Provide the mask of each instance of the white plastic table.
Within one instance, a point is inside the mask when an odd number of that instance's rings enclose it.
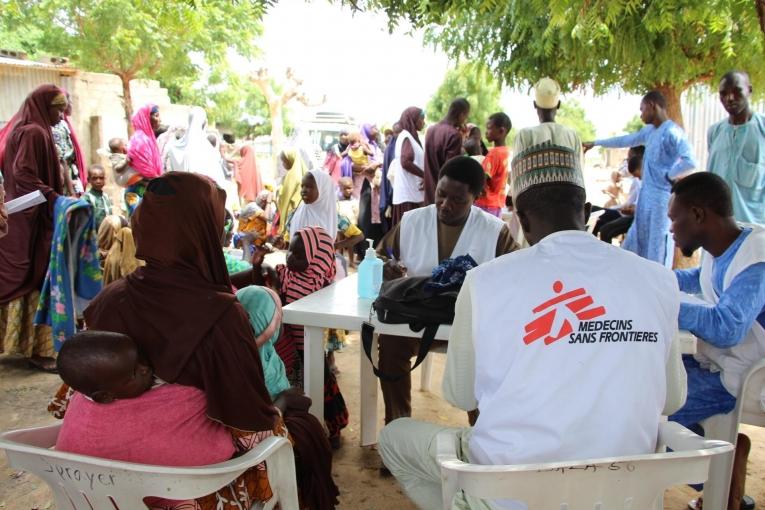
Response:
[[[310,412],[319,419],[323,420],[324,353],[323,340],[323,328],[331,328],[360,331],[363,322],[369,320],[371,300],[358,298],[357,293],[357,275],[353,274],[321,290],[285,306],[283,312],[283,323],[305,326],[304,350],[305,361],[304,372],[304,390],[312,401]],[[362,445],[371,445],[377,443],[377,416],[378,382],[361,345],[359,351],[360,385],[360,432]],[[420,337],[421,333],[412,332],[407,325],[398,324],[394,325],[380,323],[374,316],[370,322],[375,326],[373,353],[376,359],[377,334],[387,334],[412,337]],[[435,339],[448,340],[451,327],[445,325],[440,327]]]

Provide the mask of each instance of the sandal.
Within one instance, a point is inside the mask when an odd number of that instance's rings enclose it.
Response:
[[[755,510],[755,503],[754,499],[749,496],[743,496],[741,503],[740,510]],[[688,508],[691,510],[703,510],[703,498],[699,497],[698,499],[692,499],[688,504]]]
[[[54,358],[40,357],[33,357],[28,360],[29,367],[33,369],[39,370],[47,373],[58,374],[56,366],[56,361]]]

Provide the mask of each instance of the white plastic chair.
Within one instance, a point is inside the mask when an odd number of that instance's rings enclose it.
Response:
[[[765,427],[765,409],[763,409],[763,390],[765,386],[765,358],[752,367],[747,373],[737,399],[737,404],[734,410],[727,414],[713,416],[701,422],[706,438],[726,441],[735,444],[740,423],[762,427]],[[734,452],[717,457],[711,462],[709,481],[704,485],[703,500],[703,505],[706,510],[723,510],[727,509],[734,458]]]
[[[586,229],[588,233],[592,233],[598,220],[606,211],[602,209],[597,211],[590,213],[588,220],[586,224]]]
[[[51,489],[58,510],[135,510],[146,508],[143,499],[149,496],[180,500],[197,498],[212,493],[228,484],[250,467],[266,461],[269,481],[274,495],[264,506],[255,508],[272,509],[279,503],[283,510],[299,509],[293,452],[289,441],[282,437],[269,437],[252,450],[241,456],[222,463],[199,467],[169,467],[120,462],[53,450],[61,424],[51,426],[10,431],[0,435],[0,448],[5,449],[9,465],[15,469],[25,470],[43,479]]]
[[[447,432],[438,435],[438,461],[441,467],[443,509],[449,510],[458,489],[478,499],[510,499],[524,501],[530,509],[595,510],[609,509],[640,510],[649,509],[662,510],[663,490],[672,485],[703,482],[707,479],[710,460],[733,450],[733,445],[725,441],[707,440],[676,423],[664,422],[660,424],[657,451],[663,451],[666,445],[673,452],[541,464],[488,466],[468,464],[457,459],[454,437]]]

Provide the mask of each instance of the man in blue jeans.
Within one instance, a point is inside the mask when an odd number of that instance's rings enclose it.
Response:
[[[757,225],[740,225],[734,219],[730,188],[720,177],[708,172],[689,175],[673,185],[669,209],[672,230],[676,244],[687,257],[699,248],[703,249],[701,268],[675,271],[681,291],[692,294],[701,294],[706,304],[681,303],[678,327],[690,331],[700,339],[696,356],[683,356],[688,378],[688,393],[685,405],[669,418],[687,427],[693,427],[703,420],[717,414],[726,414],[733,410],[745,376],[751,366],[765,357],[765,228]],[[751,442],[740,433],[737,443],[736,458],[731,486],[729,509],[738,509],[742,498],[746,472],[746,458]]]

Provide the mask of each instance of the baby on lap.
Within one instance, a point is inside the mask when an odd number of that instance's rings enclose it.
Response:
[[[206,398],[202,391],[194,387],[166,383],[154,377],[151,366],[130,337],[117,333],[91,330],[78,333],[64,343],[57,359],[57,368],[62,379],[74,392],[69,401],[56,445],[57,450],[114,460],[165,466],[199,466],[219,463],[232,458],[237,451],[235,440],[230,430],[206,417]],[[180,502],[147,497],[150,508],[176,508]],[[217,493],[202,499],[219,499]],[[264,471],[255,478],[265,476]]]

